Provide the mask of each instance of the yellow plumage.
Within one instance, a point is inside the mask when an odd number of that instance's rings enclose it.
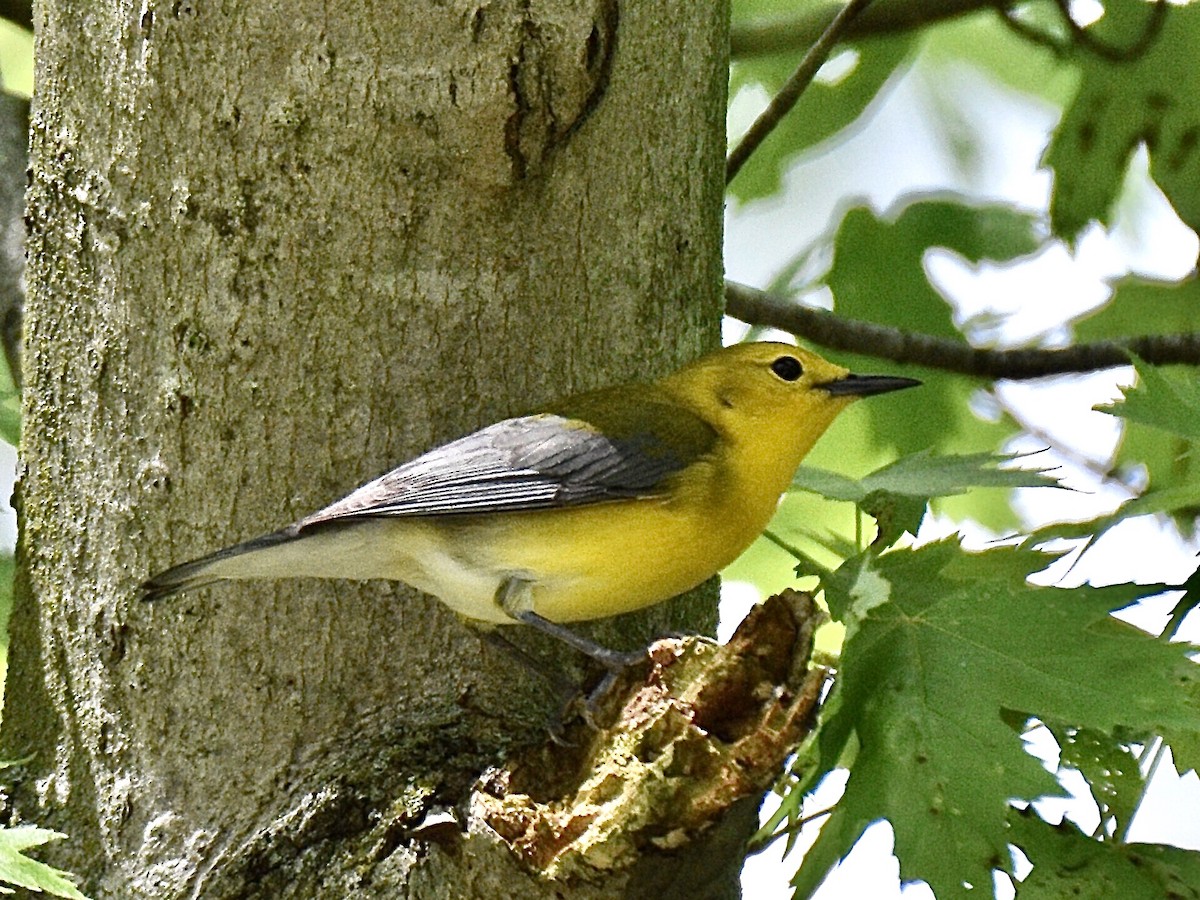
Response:
[[[160,573],[144,585],[148,600],[221,579],[296,577],[381,578],[403,581],[437,597],[464,617],[486,623],[567,622],[610,616],[654,604],[698,585],[736,558],[766,526],[802,458],[841,410],[857,397],[915,385],[910,379],[855,375],[805,350],[777,343],[751,343],[715,351],[655,382],[614,387],[567,398],[537,415],[503,421],[417,458],[288,528]]]

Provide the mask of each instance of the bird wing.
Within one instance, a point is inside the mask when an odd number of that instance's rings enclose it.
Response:
[[[662,494],[664,481],[710,450],[717,433],[699,418],[681,409],[663,405],[657,418],[653,402],[642,405],[636,425],[604,422],[606,405],[589,401],[589,394],[572,402],[587,418],[549,413],[507,419],[426,453],[365,485],[339,501],[297,523],[300,529],[347,518],[475,514],[557,508],[625,498],[653,497]]]

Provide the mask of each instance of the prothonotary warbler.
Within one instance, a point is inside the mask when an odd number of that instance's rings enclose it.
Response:
[[[919,385],[902,377],[856,375],[808,351],[782,343],[743,343],[713,352],[654,382],[627,384],[569,396],[538,413],[500,421],[410,461],[288,527],[164,571],[143,583],[145,599],[156,599],[224,579],[274,579],[298,577],[399,580],[436,597],[461,616],[485,625],[523,622],[543,629],[608,663],[609,657],[559,624],[611,616],[654,604],[693,588],[733,561],[766,527],[801,460],[841,410],[857,398]]]

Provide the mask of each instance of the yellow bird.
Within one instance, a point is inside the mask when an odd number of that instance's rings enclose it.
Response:
[[[420,456],[284,529],[171,568],[143,583],[144,599],[154,600],[224,579],[274,579],[300,577],[397,580],[434,596],[464,618],[488,625],[522,622],[549,632],[611,666],[617,658],[559,624],[611,616],[651,605],[694,588],[734,560],[766,527],[801,460],[841,410],[856,398],[916,386],[912,378],[855,375],[805,350],[784,343],[745,343],[711,352],[657,381],[622,385],[570,396],[532,415],[503,420]]]

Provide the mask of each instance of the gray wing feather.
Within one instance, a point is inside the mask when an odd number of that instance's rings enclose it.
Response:
[[[655,496],[664,479],[689,463],[648,433],[626,438],[611,438],[579,420],[546,414],[507,419],[436,449],[388,473],[298,523],[300,529],[346,518],[470,514],[553,508],[623,498]]]

